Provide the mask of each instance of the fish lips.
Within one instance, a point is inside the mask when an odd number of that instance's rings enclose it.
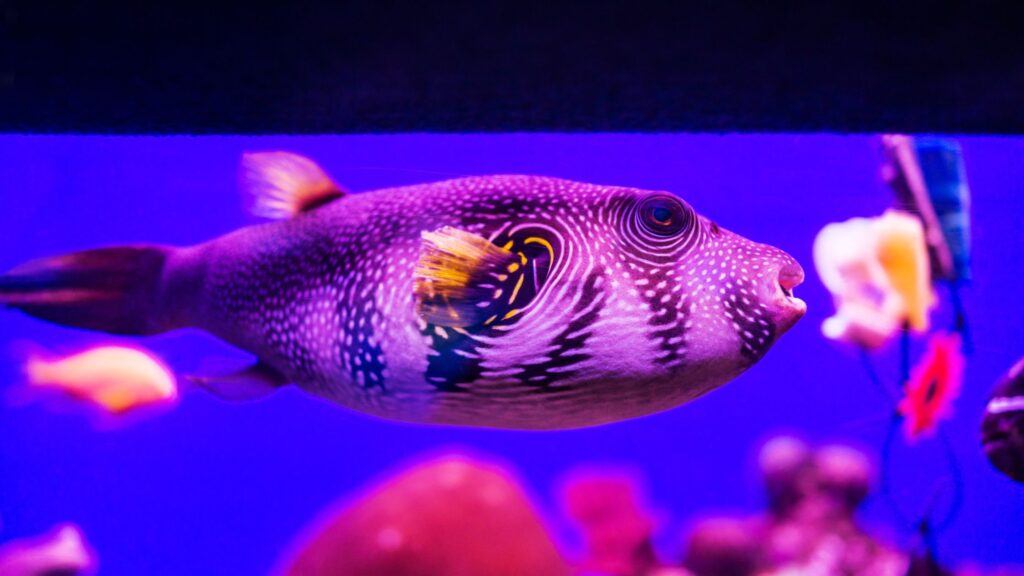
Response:
[[[776,326],[778,336],[788,330],[806,314],[807,306],[805,302],[794,295],[794,289],[804,281],[804,271],[797,263],[793,262],[781,268],[778,274],[777,282],[771,287],[772,293],[770,297],[770,314]]]
[[[981,443],[986,456],[992,465],[1008,477],[1020,483],[1024,483],[1024,412],[989,413],[984,416],[981,429]]]
[[[775,323],[778,335],[787,331],[793,326],[806,314],[807,308],[806,304],[803,300],[790,296],[783,299],[777,299],[773,302],[771,315]]]

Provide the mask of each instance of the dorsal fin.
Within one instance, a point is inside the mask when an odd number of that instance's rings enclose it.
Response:
[[[277,152],[243,153],[240,171],[240,185],[249,200],[250,211],[257,216],[273,219],[285,219],[313,209],[343,196],[345,192],[313,161],[303,156],[288,152]]]

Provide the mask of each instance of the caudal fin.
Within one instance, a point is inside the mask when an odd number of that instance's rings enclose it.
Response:
[[[135,335],[153,334],[163,330],[158,300],[161,276],[170,248],[155,246],[130,246],[87,250],[28,262],[0,276],[0,306],[16,308],[30,315],[63,325],[118,334]]]

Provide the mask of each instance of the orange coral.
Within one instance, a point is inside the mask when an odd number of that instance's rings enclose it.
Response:
[[[830,339],[848,341],[870,349],[880,347],[898,332],[899,326],[905,322],[918,334],[928,330],[930,309],[936,304],[931,285],[924,232],[916,215],[889,209],[883,215],[873,218],[855,218],[845,222],[830,224],[821,230],[814,242],[814,260],[822,281],[832,294],[836,304],[836,313],[822,324],[823,333]]]

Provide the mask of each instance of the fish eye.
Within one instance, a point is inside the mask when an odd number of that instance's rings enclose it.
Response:
[[[648,232],[658,236],[674,236],[689,228],[693,220],[692,213],[679,199],[668,195],[656,195],[643,200],[639,208],[640,221]]]

